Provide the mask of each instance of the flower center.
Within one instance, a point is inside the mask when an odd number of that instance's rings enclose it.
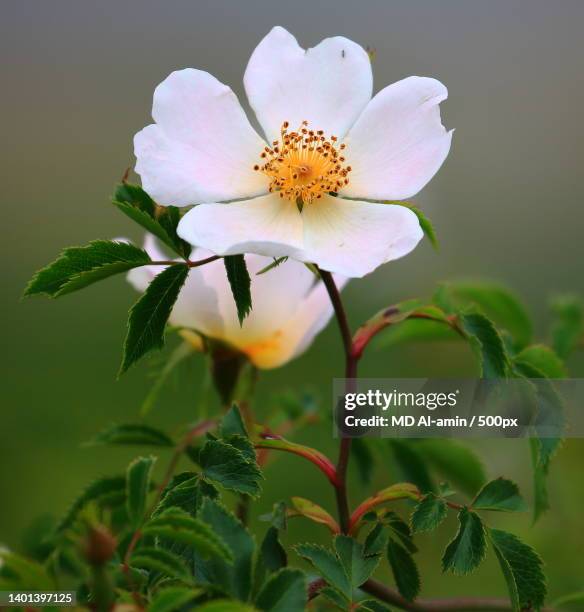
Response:
[[[253,169],[267,175],[270,179],[269,192],[278,192],[281,198],[286,198],[298,205],[299,209],[326,194],[336,194],[340,188],[349,183],[348,175],[352,167],[344,165],[345,159],[342,154],[345,144],[339,144],[336,136],[325,137],[323,130],[316,131],[308,129],[308,122],[304,121],[296,131],[288,131],[289,124],[286,120],[281,127],[281,139],[273,141],[271,147],[266,146],[260,156],[263,161],[261,165],[256,164]]]

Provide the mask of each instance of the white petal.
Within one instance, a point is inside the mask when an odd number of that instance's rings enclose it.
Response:
[[[329,196],[305,206],[302,214],[304,223],[304,253],[305,261],[311,261],[317,264],[323,269],[349,277],[361,277],[371,272],[383,263],[400,258],[413,250],[423,236],[417,217],[412,211],[403,206],[347,200],[340,197]]]
[[[135,154],[137,158],[136,171],[141,176],[144,189],[161,204],[183,206],[211,200],[225,200],[249,197],[266,192],[267,183],[264,177],[252,170],[265,144],[251,126],[235,95],[231,89],[206,72],[193,69],[184,69],[173,73],[155,89],[152,114],[156,123],[148,126],[134,137]]]
[[[314,129],[322,129],[328,134],[343,136],[355,121],[372,96],[372,74],[370,60],[364,49],[355,43],[343,37],[327,38],[315,47],[307,50],[302,49],[291,34],[281,27],[275,27],[260,43],[252,54],[245,73],[244,82],[249,101],[269,140],[278,138],[283,121],[288,121],[294,130],[303,120],[307,120]]]
[[[399,200],[409,198],[422,189],[438,170],[447,156],[450,148],[452,132],[447,132],[441,122],[439,103],[447,98],[447,88],[434,78],[410,77],[386,87],[372,99],[346,137],[347,149],[345,154],[352,167],[349,185],[342,191],[343,195],[360,198],[384,200]]]
[[[272,194],[251,200],[227,204],[202,204],[189,211],[181,220],[177,230],[180,237],[192,244],[200,246],[220,255],[251,253],[274,257],[287,255],[302,260],[303,232],[302,217],[295,204]]]

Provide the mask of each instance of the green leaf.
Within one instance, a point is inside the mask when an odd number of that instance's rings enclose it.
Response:
[[[304,573],[299,570],[293,569],[283,569],[268,578],[264,584],[256,600],[256,606],[261,610],[265,612],[304,612],[307,602],[307,585]]]
[[[563,359],[567,358],[582,341],[584,337],[584,305],[581,299],[574,296],[564,296],[556,299],[552,305],[552,309],[555,319],[551,332],[553,348],[559,357]]]
[[[72,504],[66,514],[56,528],[58,533],[70,527],[74,522],[82,509],[88,504],[92,502],[97,502],[112,495],[125,497],[126,485],[126,478],[124,476],[108,477],[100,478],[92,482]]]
[[[462,575],[472,572],[483,561],[486,551],[485,530],[481,520],[477,514],[463,507],[458,514],[459,526],[459,530],[455,537],[448,545],[444,553],[442,560],[442,569],[444,572],[449,571],[455,574]]]
[[[261,275],[277,267],[288,260],[288,256],[284,256],[277,258],[273,258],[273,261],[269,264],[256,273],[256,275]]]
[[[222,599],[224,600],[214,600],[197,607],[197,612],[256,612],[256,608],[248,605],[240,601],[230,600]]]
[[[318,595],[324,597],[333,607],[338,608],[343,611],[347,611],[347,601],[344,595],[339,592],[338,590],[331,587],[325,586],[319,590]]]
[[[532,609],[539,610],[544,602],[547,590],[542,560],[536,552],[514,535],[498,529],[489,529],[488,533],[505,578],[513,606],[513,610],[518,611],[526,609]]]
[[[142,531],[144,535],[157,536],[165,540],[186,544],[194,549],[197,553],[206,558],[211,557],[216,557],[229,564],[233,559],[233,555],[229,547],[221,536],[205,518],[194,518],[185,511],[175,507],[170,507],[146,523]]]
[[[161,573],[172,578],[178,578],[184,580],[190,580],[191,576],[189,570],[181,557],[163,548],[143,547],[137,550],[132,556],[130,560],[130,566],[141,568]]]
[[[578,591],[580,592],[571,593],[560,597],[552,602],[551,606],[555,609],[560,608],[568,607],[568,609],[577,609],[572,607],[573,604],[578,604],[582,608],[584,605],[584,591]]]
[[[461,325],[478,355],[480,359],[480,376],[487,379],[494,378],[504,378],[508,375],[509,365],[507,354],[501,337],[491,321],[483,315],[478,313],[460,314]]]
[[[352,595],[352,589],[351,582],[347,574],[343,565],[337,556],[327,549],[319,545],[308,543],[300,544],[295,547],[296,552],[303,558],[308,561],[321,576],[326,580],[328,584],[335,588],[349,601],[351,601]]]
[[[107,277],[150,263],[151,259],[145,251],[127,243],[111,241],[96,240],[83,247],[71,247],[64,250],[58,259],[36,273],[27,286],[24,293],[25,297],[42,294],[55,298],[83,288]]]
[[[381,335],[377,336],[375,343],[376,348],[383,349],[409,342],[432,341],[447,341],[459,339],[459,336],[454,329],[438,321],[423,319],[409,319],[402,322],[398,325],[391,326]]]
[[[387,530],[381,522],[377,522],[366,538],[364,545],[364,555],[367,556],[381,555],[386,549],[389,536]]]
[[[512,481],[502,478],[497,478],[484,485],[484,486],[478,493],[472,503],[473,509],[478,510],[512,511],[526,511],[527,507],[523,499],[520,494],[518,486]]]
[[[417,552],[409,525],[396,513],[392,511],[386,511],[384,515],[381,518],[381,522],[388,527],[393,538],[401,544],[405,549],[411,553]]]
[[[433,494],[429,493],[418,503],[411,517],[412,532],[416,533],[435,530],[440,525],[445,518],[447,513],[447,509],[446,502],[442,499],[437,497]]]
[[[178,208],[171,206],[163,207],[156,204],[143,189],[136,185],[125,183],[117,186],[112,202],[119,210],[159,239],[166,245],[182,257],[189,257],[191,246],[177,236],[176,229],[180,220],[180,212]]]
[[[418,568],[410,552],[394,539],[390,539],[387,548],[387,555],[398,591],[406,600],[413,601],[420,591],[421,583]]]
[[[304,498],[298,497],[292,497],[290,501],[292,505],[293,511],[317,523],[323,524],[327,526],[333,534],[338,534],[340,530],[336,520],[325,510],[317,504]]]
[[[165,447],[170,447],[174,446],[173,440],[166,434],[160,430],[149,426],[137,423],[128,423],[130,424],[113,425],[97,434],[88,444],[91,445],[143,445]]]
[[[353,438],[351,453],[361,481],[365,484],[370,484],[375,466],[374,457],[368,438]]]
[[[219,558],[195,563],[197,579],[222,590],[232,596],[244,601],[249,598],[252,586],[252,573],[255,544],[252,537],[244,526],[238,521],[236,517],[223,506],[206,497],[199,512],[199,517],[206,522],[217,536],[221,538],[230,549],[233,563],[229,565]]]
[[[234,435],[239,435],[248,438],[248,433],[240,411],[237,405],[233,404],[222,419],[221,424],[221,436],[224,438]]]
[[[203,447],[199,456],[203,477],[230,490],[254,497],[258,496],[261,490],[259,483],[262,477],[261,472],[255,461],[251,461],[241,450],[221,440],[208,440]]]
[[[352,589],[358,588],[369,578],[377,566],[381,557],[381,553],[375,552],[372,554],[366,555],[364,551],[364,546],[353,538],[343,535],[338,535],[334,540],[334,546],[337,554],[349,579]]]
[[[435,231],[432,223],[428,217],[415,205],[404,201],[387,202],[389,203],[401,205],[408,208],[417,216],[420,226],[426,237],[427,237],[434,249],[438,250],[439,246]]]
[[[271,573],[275,572],[287,566],[287,554],[279,540],[279,535],[278,531],[275,527],[270,526],[265,535],[260,550],[262,563],[267,570]]]
[[[367,599],[360,602],[357,608],[358,611],[363,612],[391,612],[391,609],[387,606],[376,600],[371,599]]]
[[[251,288],[251,281],[243,255],[233,255],[224,257],[224,262],[228,279],[236,305],[240,325],[252,309]]]
[[[426,461],[444,478],[469,495],[473,495],[486,481],[486,474],[481,460],[473,450],[456,440],[444,439],[423,439],[415,443],[418,454]]]
[[[516,355],[513,360],[515,364],[524,365],[528,365],[542,372],[547,378],[558,379],[566,378],[567,374],[563,362],[551,348],[541,345],[533,345],[526,348]]]
[[[477,307],[499,327],[507,330],[511,335],[517,348],[525,347],[532,341],[533,329],[530,318],[524,306],[510,290],[503,286],[491,282],[469,281],[460,281],[443,284],[443,291],[448,292],[448,300],[452,308],[460,310],[473,306]]]
[[[126,499],[126,507],[130,520],[134,526],[139,526],[144,518],[146,510],[146,500],[150,485],[150,481],[152,468],[156,460],[152,455],[148,457],[139,457],[130,463],[127,472]]]
[[[197,508],[196,504],[199,493],[200,478],[195,472],[184,472],[173,477],[171,481],[164,490],[158,503],[152,514],[153,517],[159,515],[165,510],[171,507],[177,507],[194,516]]]
[[[430,463],[417,451],[419,447],[417,443],[411,440],[387,439],[387,443],[399,473],[398,479],[413,483],[418,487],[421,492],[435,491],[435,485],[429,470]]]
[[[172,612],[181,609],[202,592],[197,589],[193,589],[184,587],[172,586],[159,590],[148,607],[148,612]]]
[[[54,589],[55,585],[53,579],[48,575],[46,570],[40,563],[24,557],[16,553],[8,551],[4,549],[0,549],[0,579],[5,577],[12,578],[9,588],[13,590],[29,590],[50,591]],[[0,588],[3,588],[1,584],[0,582]]]
[[[124,351],[120,374],[124,372],[150,350],[164,347],[164,333],[167,322],[175,302],[188,275],[189,270],[187,266],[182,264],[176,264],[169,267],[155,277],[145,292],[130,310],[127,333],[124,346]]]

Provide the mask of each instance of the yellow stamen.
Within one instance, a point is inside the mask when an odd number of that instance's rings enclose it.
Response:
[[[280,197],[296,203],[301,211],[303,205],[308,204],[328,193],[333,194],[349,183],[348,175],[351,170],[351,166],[344,166],[345,158],[339,152],[345,148],[344,144],[337,145],[338,140],[336,136],[325,137],[322,130],[315,131],[307,129],[308,121],[303,121],[297,131],[288,132],[289,123],[285,121],[281,129],[281,139],[273,141],[271,147],[266,146],[260,154],[262,165],[255,164],[254,169],[267,175],[270,179],[269,192],[278,192]]]

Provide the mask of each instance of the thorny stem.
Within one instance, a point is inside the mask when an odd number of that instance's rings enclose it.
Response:
[[[346,392],[352,392],[357,374],[357,359],[354,354],[352,336],[347,317],[341,298],[340,293],[330,272],[320,269],[320,275],[329,295],[341,333],[345,354],[345,366]],[[347,533],[349,528],[350,515],[347,492],[346,480],[352,440],[348,437],[342,437],[340,442],[339,453],[336,470],[337,482],[335,489],[340,526],[343,533]]]

